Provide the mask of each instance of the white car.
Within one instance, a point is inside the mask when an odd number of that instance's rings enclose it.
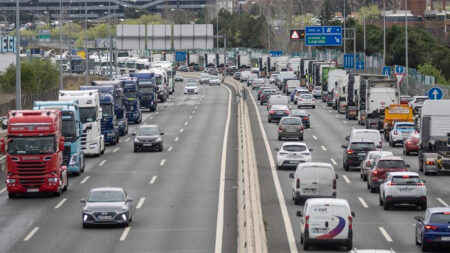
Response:
[[[312,158],[310,153],[314,150],[308,148],[306,144],[302,142],[285,142],[279,149],[275,147],[275,151],[277,151],[277,169],[288,167],[297,167],[298,164],[301,163],[311,162]]]
[[[361,164],[360,177],[364,180],[362,181],[367,181],[368,175],[371,170],[372,170],[374,163],[375,158],[378,157],[383,157],[394,156],[392,152],[390,151],[385,151],[378,150],[374,151],[368,151]]]
[[[251,86],[252,84],[252,90],[259,89],[261,87],[265,86],[265,84],[264,79],[256,79],[252,82]]]
[[[275,84],[278,76],[278,74],[272,74],[269,79],[270,84]]]
[[[379,204],[384,207],[384,210],[388,210],[392,206],[396,204],[410,204],[418,206],[423,211],[427,209],[427,192],[426,187],[424,181],[420,179],[418,173],[414,172],[392,172],[388,174],[385,182],[380,185]]]
[[[315,86],[312,92],[312,94],[314,97],[315,98],[320,98],[322,95],[322,87],[320,86]]]
[[[185,84],[184,90],[184,94],[198,94],[198,88],[196,84],[197,83],[193,83],[189,82]]]
[[[205,73],[202,73],[200,76],[200,78],[199,83],[202,84],[208,84],[210,80],[210,78],[209,74]]]
[[[310,94],[309,90],[301,88],[297,90],[294,96],[294,102],[296,105],[299,98],[300,98],[302,94]]]
[[[297,100],[297,106],[298,108],[305,107],[310,107],[314,109],[315,107],[315,100],[312,94],[302,94]]]
[[[220,85],[221,81],[220,81],[219,77],[215,76],[212,76],[209,81],[209,85],[211,86],[212,85]]]
[[[418,112],[418,110],[422,108],[424,101],[428,100],[429,99],[428,96],[413,96],[411,100],[408,104],[413,110],[413,112]]]

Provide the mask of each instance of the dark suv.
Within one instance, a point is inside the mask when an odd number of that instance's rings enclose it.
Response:
[[[360,167],[361,163],[363,160],[367,152],[370,151],[376,150],[376,146],[372,140],[358,139],[360,140],[355,140],[351,141],[348,145],[342,145],[341,147],[345,149],[343,153],[343,167],[346,171],[350,170],[351,167]]]

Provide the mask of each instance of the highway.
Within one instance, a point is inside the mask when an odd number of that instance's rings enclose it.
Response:
[[[0,195],[0,252],[185,252],[213,252],[219,242],[223,252],[236,252],[236,189],[235,185],[237,156],[236,145],[236,137],[237,125],[235,115],[236,106],[232,99],[234,93],[224,86],[216,87],[200,86],[199,95],[183,95],[183,83],[177,83],[175,95],[170,97],[168,102],[160,104],[157,113],[144,112],[142,124],[158,124],[164,133],[164,152],[133,153],[133,138],[131,134],[138,126],[131,124],[129,134],[121,138],[118,146],[108,146],[104,155],[100,157],[87,159],[86,170],[81,176],[69,178],[69,190],[60,197],[46,197],[41,195],[10,200],[3,190]],[[81,211],[82,205],[79,200],[86,197],[91,188],[113,186],[123,187],[133,199],[133,220],[129,227],[106,227],[83,229],[81,225]],[[224,138],[226,141],[226,156],[222,154]],[[3,179],[0,188],[4,187]]]
[[[316,101],[316,109],[303,109],[310,114],[311,122],[311,128],[305,130],[304,141],[313,150],[312,154],[313,162],[323,162],[332,163],[339,177],[337,184],[337,197],[346,199],[355,213],[353,247],[360,249],[392,249],[397,252],[421,252],[420,248],[414,244],[414,217],[424,213],[415,207],[397,207],[386,212],[379,204],[378,194],[373,194],[367,189],[366,184],[360,177],[359,168],[346,172],[342,166],[343,150],[340,145],[346,144],[345,136],[349,135],[352,128],[364,128],[355,121],[346,120],[344,115],[339,114],[320,101]],[[291,180],[289,176],[290,170],[277,170],[269,164],[271,157],[276,163],[276,153],[273,149],[281,146],[282,141],[277,140],[277,123],[267,123],[267,109],[256,101],[256,92],[248,89],[252,96],[247,98],[254,137],[260,182],[263,214],[266,225],[269,252],[294,252],[303,251],[300,241],[300,218],[296,217],[296,211],[302,210],[303,206],[295,204],[291,197]],[[421,177],[426,180],[428,207],[441,206],[447,206],[450,202],[449,175],[431,176],[425,176],[420,172]],[[401,145],[391,149],[388,143],[384,141],[382,149],[392,151],[396,155],[403,157],[410,166],[410,171],[418,172],[417,155],[407,156],[403,155]],[[336,246],[328,247],[324,246],[312,249],[316,252],[328,252],[332,250],[336,250]],[[269,145],[269,151],[265,145],[265,134]],[[291,108],[295,108],[294,103]],[[445,250],[441,252],[449,252]]]

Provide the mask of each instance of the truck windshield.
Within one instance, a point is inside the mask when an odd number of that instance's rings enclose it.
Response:
[[[119,62],[118,65],[119,68],[125,68],[125,63],[123,62]]]
[[[9,139],[8,143],[7,152],[12,155],[29,154],[50,154],[55,152],[56,150],[55,140],[54,136],[48,136],[38,137],[35,136],[31,137],[13,137]]]
[[[71,141],[75,139],[76,139],[76,123],[74,119],[63,119],[62,122],[62,133],[65,138],[66,141]]]
[[[135,63],[133,62],[127,62],[126,64],[127,68],[135,68]]]
[[[83,107],[85,108],[80,108],[80,119],[82,123],[93,122],[95,121],[97,117],[96,114],[96,108],[94,107]]]
[[[128,98],[136,99],[137,95],[137,92],[135,91],[124,91],[124,95],[127,99]]]
[[[143,64],[138,63],[137,65],[136,63],[136,68],[139,69],[144,69],[145,67],[145,65]]]
[[[113,108],[112,104],[101,104],[102,112],[102,117],[109,117],[113,115]]]
[[[154,93],[154,87],[140,87],[140,92],[144,94],[150,94]]]

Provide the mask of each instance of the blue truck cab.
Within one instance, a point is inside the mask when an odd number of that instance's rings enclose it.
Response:
[[[81,139],[83,132],[83,126],[80,117],[80,111],[78,101],[74,100],[75,101],[35,101],[33,104],[33,110],[40,110],[57,109],[61,111],[62,117],[62,133],[65,138],[63,156],[63,165],[67,166],[68,172],[73,175],[80,175],[85,170],[85,159],[81,144]]]
[[[142,71],[138,73],[135,73],[129,75],[132,77],[136,77],[137,79],[137,85],[139,93],[140,104],[141,108],[148,108],[151,112],[156,111],[158,102],[157,101],[157,95],[158,87],[156,84],[155,78],[155,74],[153,73],[142,73]]]
[[[127,108],[125,102],[125,98],[123,88],[123,80],[116,80],[112,81],[94,81],[92,82],[92,86],[98,86],[113,85],[114,87],[113,95],[115,100],[114,107],[115,114],[117,118],[119,129],[120,136],[124,136],[128,133],[128,129]]]
[[[106,85],[104,86],[80,86],[80,90],[98,90],[100,102],[100,105],[102,109],[101,132],[105,139],[105,143],[115,145],[119,142],[120,134],[118,122],[116,113],[114,109],[116,101],[114,94],[114,89],[115,89],[113,85]]]
[[[136,123],[140,123],[142,120],[142,112],[140,108],[139,89],[138,85],[137,84],[137,78],[131,78],[133,79],[125,80],[123,82],[123,89],[125,100],[124,100],[126,108],[127,108],[127,117],[128,121],[132,121]]]

